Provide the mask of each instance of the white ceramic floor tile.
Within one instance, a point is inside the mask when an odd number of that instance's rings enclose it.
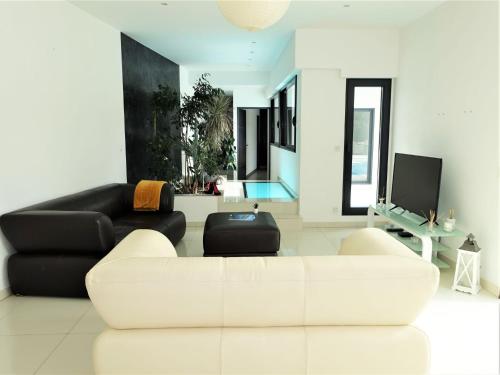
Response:
[[[61,374],[69,374],[73,375],[78,374],[84,374],[89,375],[94,373],[92,357],[93,349],[93,343],[98,334],[71,334],[66,336],[51,355],[40,367],[36,374],[52,375]]]
[[[190,228],[188,227],[185,235],[181,241],[176,245],[176,251],[178,256],[183,257],[188,256],[192,257],[196,257],[203,256],[203,243],[202,245],[203,237],[203,228],[196,227],[194,228]]]
[[[87,299],[75,299],[32,297],[12,297],[22,299],[21,303],[15,306],[4,317],[0,319],[0,335],[42,334],[61,334],[68,333],[78,321],[91,307],[91,302]]]
[[[63,339],[65,335],[22,335],[20,336],[0,336],[0,374],[33,374],[38,368],[49,356],[56,347]]]
[[[440,287],[428,306],[418,318],[414,324],[428,334],[431,346],[431,374],[467,375],[472,374],[498,374],[500,349],[499,342],[499,329],[500,305],[499,301],[485,291],[475,296],[451,290],[453,275],[453,269],[441,271]]]
[[[286,232],[282,233],[282,245],[281,249],[283,250],[281,255],[297,255],[301,256],[310,255],[333,255],[336,251],[334,247],[324,234],[322,230],[310,229],[306,229],[298,232]]]
[[[184,241],[201,241],[203,236],[203,228],[199,227],[191,228],[188,227],[185,234],[183,238]]]
[[[355,230],[356,229],[334,228],[326,228],[322,230],[327,239],[328,239],[333,246],[335,250],[335,254],[337,253],[340,248],[341,244],[341,241]]]
[[[0,319],[7,315],[10,312],[23,301],[23,300],[24,299],[13,296],[11,296],[1,301],[0,302]]]
[[[106,329],[107,325],[97,312],[94,307],[91,307],[89,311],[78,321],[69,334],[88,334],[99,333]]]
[[[176,251],[178,256],[181,257],[199,257],[203,256],[203,245],[201,240],[199,241],[191,240],[193,241],[189,241],[181,240],[176,246]]]

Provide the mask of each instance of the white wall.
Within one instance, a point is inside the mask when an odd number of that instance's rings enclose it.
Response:
[[[342,216],[343,146],[344,142],[346,78],[391,78],[397,76],[398,68],[398,30],[374,28],[347,29],[298,29],[292,42],[296,44],[285,49],[271,74],[271,85],[275,85],[300,70],[298,97],[298,127],[297,168],[296,177],[299,181],[300,201],[300,214],[305,222],[338,222],[367,220],[361,217]]]
[[[345,78],[340,77],[340,70],[304,69],[301,75],[302,86],[300,119],[301,123],[300,174],[300,213],[304,222],[332,222],[341,220],[343,163],[345,87]]]
[[[391,78],[397,75],[398,69],[398,44],[399,34],[397,29],[374,29],[360,28],[356,29],[342,28],[335,29],[300,29],[296,31],[295,38],[296,43],[295,50],[295,64],[298,69],[340,69],[342,76],[350,78]]]
[[[300,196],[300,163],[301,119],[300,115],[301,101],[301,79],[299,70],[296,67],[295,54],[295,34],[294,34],[280,56],[269,76],[269,85],[266,92],[269,97],[273,96],[280,90],[295,76],[297,76],[297,95],[296,138],[296,150],[295,152],[272,145],[270,148],[270,177],[272,181],[281,180],[294,192],[296,196]]]
[[[498,55],[498,5],[494,2],[452,2],[446,3],[401,32],[400,75],[397,81],[395,101],[395,117],[393,131],[393,145],[396,152],[406,152],[443,158],[443,167],[440,206],[440,213],[445,215],[448,208],[455,208],[458,226],[469,232],[474,232],[482,249],[482,275],[493,284],[500,285],[499,230],[499,176]],[[460,244],[454,241],[453,246]]]
[[[180,194],[175,196],[175,210],[181,211],[185,214],[187,223],[190,224],[204,224],[208,215],[218,211],[218,196],[210,195],[200,195]]]
[[[246,173],[247,177],[251,173],[257,169],[257,117],[259,114],[259,110],[255,109],[247,109],[246,114]]]
[[[0,60],[0,106],[0,169],[1,173],[0,194],[0,214],[31,204],[107,183],[125,181],[126,176],[120,33],[66,2],[23,3],[5,2],[0,4],[0,43],[2,47],[2,56]],[[8,287],[5,267],[8,250],[5,240],[0,240],[0,290]]]
[[[295,32],[294,34],[284,49],[281,53],[279,58],[272,70],[269,74],[269,79],[267,92],[267,96],[270,97],[275,94],[275,92],[288,82],[290,78],[297,73],[296,64],[295,57],[296,59],[295,44],[296,44],[295,37]]]
[[[272,145],[270,146],[271,155],[271,161],[270,159],[271,167],[270,178],[275,181],[280,180],[287,184],[287,187],[293,191],[298,196],[300,191],[299,184],[299,158],[297,153]]]

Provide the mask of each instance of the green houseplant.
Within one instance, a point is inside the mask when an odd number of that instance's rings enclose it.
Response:
[[[149,164],[149,173],[152,178],[166,181],[177,186],[181,176],[180,171],[175,162],[173,155],[181,149],[177,137],[171,135],[170,126],[177,126],[178,122],[177,118],[179,107],[179,96],[176,91],[167,86],[159,85],[157,90],[153,94],[151,100],[153,133],[151,141],[148,142],[147,151],[147,156]]]
[[[181,142],[185,155],[183,191],[190,193],[197,193],[203,186],[205,179],[213,179],[219,171],[225,169],[230,165],[234,165],[234,150],[232,134],[232,99],[226,95],[221,89],[212,87],[207,78],[209,74],[203,74],[194,85],[192,95],[183,95],[179,113],[181,132]],[[232,142],[229,148],[227,142]]]
[[[177,92],[166,86],[159,85],[158,90],[153,93],[152,100],[152,109],[153,139],[148,145],[151,175],[158,179],[162,179],[174,184],[180,193],[196,193],[203,189],[204,181],[211,181],[217,178],[217,174],[222,171],[235,169],[234,144],[232,125],[232,98],[226,95],[221,89],[212,87],[207,78],[209,74],[203,74],[194,85],[192,95],[183,95],[180,104]],[[182,175],[171,156],[176,147],[184,152],[184,161]],[[169,129],[162,129],[161,124],[166,122],[176,125],[179,135],[172,135]]]

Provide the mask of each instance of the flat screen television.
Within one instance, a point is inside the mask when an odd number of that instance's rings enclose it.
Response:
[[[430,210],[434,210],[437,214],[439,197],[442,166],[442,159],[438,158],[396,153],[395,155],[392,186],[391,203],[408,211],[424,217],[429,215]]]

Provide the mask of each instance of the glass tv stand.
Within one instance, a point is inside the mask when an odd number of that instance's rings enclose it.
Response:
[[[397,233],[388,233],[415,252],[421,255],[423,259],[433,263],[440,268],[449,268],[448,264],[437,257],[437,253],[441,251],[449,250],[449,248],[440,242],[440,238],[453,237],[465,237],[465,233],[457,229],[451,232],[445,231],[442,225],[435,225],[433,229],[429,231],[427,223],[422,225],[422,218],[411,214],[400,213],[401,209],[390,211],[389,207],[369,206],[368,211],[367,227],[373,227],[375,223],[375,215],[379,215],[395,226],[401,228],[405,231],[410,233],[421,241],[416,241],[411,238],[404,238],[397,235]]]

